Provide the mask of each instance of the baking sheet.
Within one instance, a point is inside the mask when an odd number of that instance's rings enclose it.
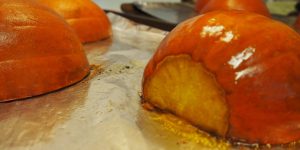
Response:
[[[94,150],[164,150],[170,149],[174,150],[179,149],[225,149],[229,147],[228,143],[213,138],[190,125],[168,114],[161,115],[154,112],[146,112],[140,105],[141,84],[143,69],[160,42],[164,38],[166,33],[143,25],[138,25],[120,17],[110,14],[109,17],[113,24],[113,38],[103,41],[85,45],[86,52],[91,66],[91,73],[82,81],[74,85],[52,93],[28,99],[4,103],[0,103],[0,150],[54,150],[66,149],[79,150],[83,149]]]

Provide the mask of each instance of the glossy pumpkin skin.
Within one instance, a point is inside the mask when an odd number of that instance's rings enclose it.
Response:
[[[266,16],[270,17],[271,16],[268,10],[268,9],[264,3],[263,0],[209,0],[204,7],[201,8],[203,9],[198,9],[198,13],[199,11],[201,14],[216,10],[243,10],[252,12],[260,14]]]
[[[42,94],[59,89],[75,83],[84,78],[89,73],[89,65],[81,44],[80,41],[76,35],[63,19],[55,13],[47,8],[30,0],[0,0],[1,4],[0,5],[0,60],[0,102],[5,101],[25,98]]]
[[[112,31],[111,30],[111,24],[105,12],[98,6],[90,0],[38,0],[38,1],[54,10],[55,11],[65,18],[66,20],[76,32],[80,39],[83,43],[91,42],[105,39],[111,36]]]
[[[292,142],[300,139],[300,50],[300,37],[294,30],[283,24],[263,16],[248,12],[234,11],[218,11],[205,14],[186,21],[177,26],[162,42],[153,57],[145,68],[143,84],[152,76],[155,71],[158,64],[167,57],[184,54],[190,55],[194,61],[201,62],[210,72],[214,74],[216,79],[226,94],[225,98],[228,104],[229,110],[229,128],[227,132],[227,137],[236,141],[241,141],[249,143],[280,144]]]

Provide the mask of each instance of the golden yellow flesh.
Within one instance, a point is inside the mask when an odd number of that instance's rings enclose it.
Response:
[[[151,77],[146,80],[144,86],[144,99],[151,104],[163,110],[167,110],[185,119],[207,131],[215,133],[224,137],[228,128],[228,110],[222,89],[220,87],[212,74],[211,74],[205,69],[201,63],[192,60],[192,58],[188,55],[179,55],[177,56],[169,56],[160,63]]]

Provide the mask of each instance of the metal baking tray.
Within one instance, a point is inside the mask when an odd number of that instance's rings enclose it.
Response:
[[[169,22],[173,24],[177,24],[187,19],[197,16],[199,14],[194,10],[194,6],[192,4],[188,3],[171,3],[147,2],[134,2],[133,5],[138,9],[145,13],[150,15],[156,18]]]

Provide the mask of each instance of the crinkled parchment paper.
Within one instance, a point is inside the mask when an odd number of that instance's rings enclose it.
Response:
[[[4,103],[0,103],[0,150],[64,150],[68,149],[75,150],[149,150],[204,149],[216,149],[227,148],[228,144],[214,138],[211,138],[206,134],[186,123],[176,118],[171,115],[145,111],[140,104],[141,84],[143,71],[146,64],[151,57],[161,40],[165,37],[166,33],[159,30],[150,28],[146,26],[135,24],[123,18],[110,14],[110,18],[113,24],[113,37],[107,40],[85,45],[86,52],[91,66],[91,73],[83,80],[76,84],[58,91],[29,99]]]

